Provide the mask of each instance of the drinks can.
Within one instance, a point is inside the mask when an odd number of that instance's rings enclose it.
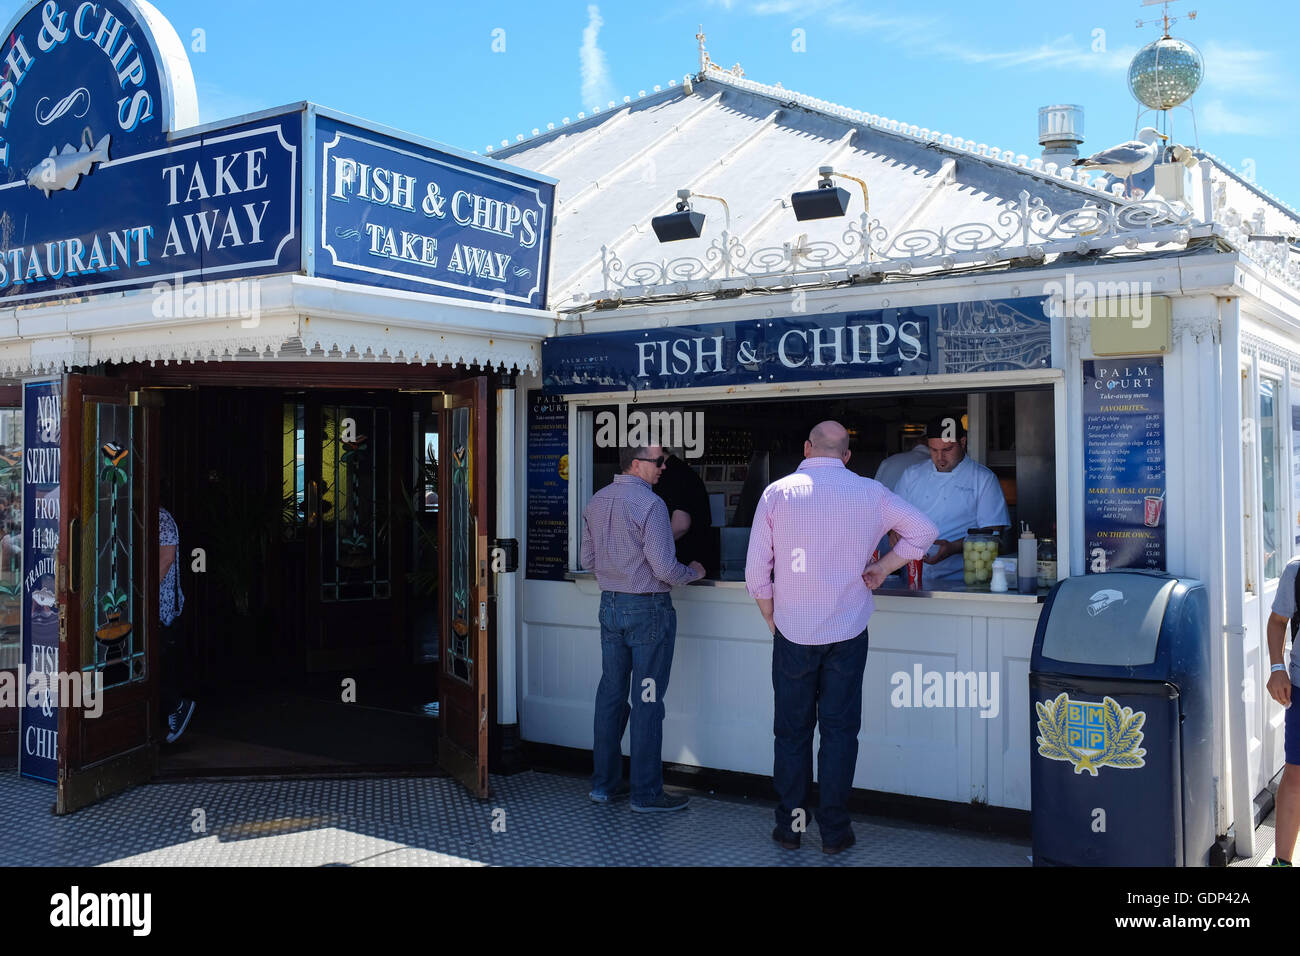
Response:
[[[920,590],[922,587],[922,573],[923,561],[919,559],[908,561],[908,589],[915,590]]]
[[[880,558],[879,548],[876,548],[873,552],[869,564],[874,564],[878,562]]]

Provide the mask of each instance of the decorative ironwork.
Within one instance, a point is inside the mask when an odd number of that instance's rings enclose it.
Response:
[[[1051,356],[1050,338],[1044,334],[1043,320],[1023,315],[1006,301],[973,301],[956,305],[957,320],[940,329],[940,347],[945,358],[944,371],[955,373],[992,372],[1040,368]]]
[[[1092,203],[1056,214],[1042,199],[1021,190],[1018,199],[1004,202],[990,221],[962,222],[948,228],[915,228],[891,235],[878,221],[862,214],[844,230],[839,242],[824,240],[748,249],[742,240],[724,231],[712,240],[702,255],[626,263],[615,248],[601,246],[603,293],[593,296],[579,292],[574,299],[633,297],[656,291],[686,291],[691,282],[754,288],[759,281],[785,280],[792,285],[796,276],[823,278],[830,273],[844,273],[843,278],[878,273],[952,269],[962,265],[989,264],[1014,259],[1044,260],[1048,255],[1123,247],[1134,249],[1149,243],[1186,243],[1199,223],[1187,209],[1156,198],[1102,205]]]

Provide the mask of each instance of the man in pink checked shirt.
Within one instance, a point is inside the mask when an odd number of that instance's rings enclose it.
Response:
[[[822,738],[817,760],[821,802],[816,812],[824,853],[836,854],[856,843],[846,805],[854,777],[861,720],[862,686],[868,647],[867,624],[874,607],[871,591],[906,562],[922,557],[939,534],[931,519],[877,482],[847,470],[849,435],[840,423],[825,420],[814,428],[804,446],[804,459],[797,471],[767,486],[756,508],[747,553],[746,583],[773,635],[774,743],[774,786],[779,797],[773,839],[785,849],[797,849],[807,816],[806,807],[812,784],[812,738],[818,724]],[[891,529],[901,537],[896,547],[878,561],[870,563],[877,542]]]

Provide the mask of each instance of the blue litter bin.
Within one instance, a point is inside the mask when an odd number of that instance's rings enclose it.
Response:
[[[1088,866],[1206,866],[1214,839],[1209,600],[1203,583],[1152,572],[1120,571],[1065,579],[1049,593],[1035,635],[1030,668],[1031,804],[1034,865]]]

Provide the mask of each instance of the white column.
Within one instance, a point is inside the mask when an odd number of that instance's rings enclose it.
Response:
[[[516,602],[518,577],[523,573],[524,557],[521,545],[519,559],[520,571],[496,574],[497,596],[496,616],[497,638],[497,696],[498,724],[503,725],[517,724],[517,627]],[[497,514],[497,537],[504,539],[517,538],[518,521],[516,511],[516,448],[517,436],[515,412],[516,388],[497,388],[496,394],[497,474],[496,502]]]

